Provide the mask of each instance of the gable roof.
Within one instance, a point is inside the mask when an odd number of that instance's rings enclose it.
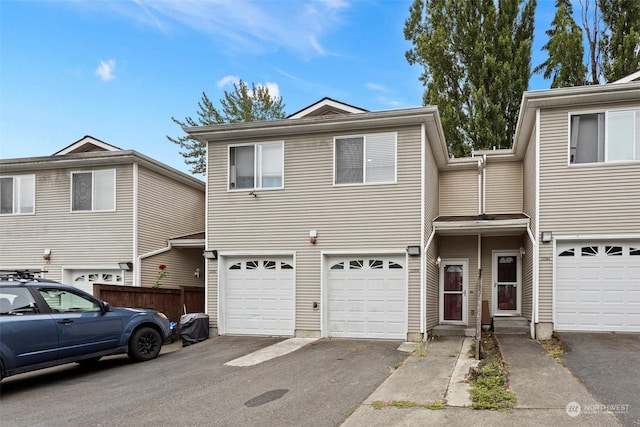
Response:
[[[341,102],[328,97],[325,97],[315,103],[292,114],[287,117],[289,119],[296,119],[305,117],[320,116],[343,114],[360,113],[367,112],[367,110]]]
[[[640,70],[636,71],[636,72],[617,80],[611,83],[617,84],[618,83],[627,83],[636,81],[640,81]]]
[[[88,152],[105,151],[122,151],[119,147],[114,146],[89,135],[85,135],[85,136],[75,142],[64,148],[52,154],[55,156],[58,155],[63,155],[67,154]]]

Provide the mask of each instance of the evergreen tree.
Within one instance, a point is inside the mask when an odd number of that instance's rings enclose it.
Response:
[[[502,0],[496,3],[492,0],[462,1],[455,0],[414,0],[404,30],[405,39],[412,41],[413,48],[405,54],[409,64],[420,64],[425,69],[420,79],[426,87],[423,99],[424,103],[438,106],[446,139],[451,154],[457,157],[467,155],[471,150],[493,148],[510,148],[515,130],[522,93],[529,87],[531,48],[536,0]]]
[[[545,32],[550,38],[542,48],[548,52],[548,59],[534,69],[534,73],[542,73],[545,79],[552,79],[551,88],[567,87],[584,85],[587,69],[583,62],[584,53],[582,29],[576,23],[573,17],[573,8],[570,0],[556,0],[556,12],[550,29]]]
[[[187,127],[203,126],[221,124],[272,120],[285,118],[284,105],[281,97],[273,97],[266,86],[257,86],[252,83],[251,89],[241,80],[234,84],[233,92],[224,91],[224,98],[220,100],[221,111],[217,109],[204,92],[201,99],[198,103],[197,120],[187,116],[183,122],[172,116],[171,120],[182,128]],[[206,173],[206,145],[193,137],[187,135],[176,137],[166,136],[168,140],[180,146],[180,153],[184,158],[187,165],[191,166],[191,173],[202,174]]]
[[[599,4],[602,20],[606,27],[606,31],[601,39],[601,48],[603,56],[602,71],[606,81],[614,81],[636,71],[640,68],[640,0],[600,0]]]

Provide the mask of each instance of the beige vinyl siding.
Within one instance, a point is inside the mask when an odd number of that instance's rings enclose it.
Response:
[[[168,247],[168,239],[196,233],[204,232],[205,200],[204,188],[195,188],[144,167],[138,167],[138,256]],[[152,286],[158,277],[158,264],[166,264],[168,276],[161,281],[162,286],[170,287],[185,286],[204,286],[204,260],[202,256],[202,249],[189,249],[175,248],[167,252],[142,260],[141,286]],[[195,278],[194,272],[197,267],[201,270],[201,278]]]
[[[425,259],[426,263],[424,275],[426,275],[426,331],[428,331],[438,324],[439,320],[438,316],[439,304],[439,275],[436,261],[438,254],[438,238],[436,235],[426,253]],[[439,209],[439,172],[431,150],[431,144],[427,144],[425,158],[425,197],[424,242],[426,243],[431,235],[433,228],[433,220],[438,217]]]
[[[439,214],[444,216],[451,215],[476,215],[479,213],[478,200],[478,172],[475,166],[470,169],[460,169],[441,172],[439,180],[440,185],[439,194],[439,206],[440,210]]]
[[[169,251],[142,260],[142,286],[153,286],[157,280],[159,271],[158,266],[162,264],[166,265],[167,276],[160,280],[160,287],[165,288],[176,288],[181,286],[204,287],[205,270],[204,261],[202,254],[202,249],[196,248],[175,248]],[[197,268],[200,270],[200,277],[195,277],[194,273]]]
[[[130,260],[132,252],[132,231],[133,227],[132,202],[132,165],[121,165],[113,167],[97,167],[89,169],[74,168],[36,171],[36,194],[35,215],[0,215],[0,258],[4,268],[11,267],[15,268],[39,266],[47,270],[45,277],[61,281],[63,268],[118,268],[117,261]],[[116,169],[116,210],[112,212],[71,212],[71,172],[90,170]],[[47,264],[43,259],[44,248],[51,249],[51,259]],[[131,275],[126,275],[126,284],[131,284]]]
[[[502,162],[496,162],[488,161],[486,167],[485,173],[486,181],[486,204],[485,208],[487,213],[511,213],[522,212],[523,206],[523,168],[522,163],[518,161]]]
[[[632,189],[640,189],[640,162],[618,163],[603,163],[584,165],[568,165],[569,124],[569,112],[565,109],[554,109],[541,112],[540,135],[540,204],[539,229],[552,231],[554,236],[583,234],[609,236],[614,234],[627,235],[640,233],[640,193]],[[552,244],[540,244],[540,322],[552,322]],[[626,105],[598,106],[598,109],[632,107],[638,108],[638,104]],[[589,106],[583,106],[578,112],[589,110]]]
[[[420,152],[420,126],[397,129],[386,129],[375,132],[397,132],[397,184],[333,186],[333,140],[336,135],[328,133],[286,138],[284,142],[284,190],[256,190],[257,197],[250,196],[248,191],[227,192],[228,148],[226,143],[209,143],[209,200],[208,247],[220,252],[259,253],[296,253],[296,330],[320,331],[320,311],[312,308],[313,302],[321,302],[321,251],[346,251],[350,252],[393,251],[404,253],[407,245],[420,244]],[[212,320],[218,318],[212,313],[217,313],[217,273],[209,276],[209,309]],[[419,328],[419,311],[411,304],[409,318],[409,330],[418,332]],[[409,295],[419,295],[420,275],[409,275]],[[317,230],[317,245],[312,245],[309,241],[309,230]],[[371,133],[354,129],[349,135]],[[249,143],[270,141],[245,141]]]
[[[138,167],[138,254],[144,254],[167,246],[167,239],[195,233],[200,233],[204,231],[205,201],[204,187],[197,188],[187,185],[144,167]]]
[[[468,291],[467,295],[468,307],[468,311],[467,315],[469,327],[475,327],[476,321],[476,311],[475,296],[477,295],[478,273],[478,249],[477,236],[441,236],[439,240],[439,255],[443,260],[450,259],[466,259],[468,262]],[[483,286],[487,283],[485,276],[483,279]],[[439,315],[439,305],[438,307],[438,317]]]

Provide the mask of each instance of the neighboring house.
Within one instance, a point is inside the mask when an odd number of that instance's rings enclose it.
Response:
[[[204,286],[204,261],[202,255],[204,244],[205,185],[202,181],[132,150],[123,150],[89,136],[85,137],[50,156],[0,160],[0,269],[41,269],[47,271],[42,276],[70,284],[92,293],[94,283],[142,286],[153,286],[158,276],[158,264],[166,264],[168,276],[161,281],[163,288],[183,285]]]
[[[532,219],[532,228],[539,243],[533,250],[533,323],[537,325],[537,336],[548,337],[552,330],[569,331],[597,331],[640,332],[640,83],[631,81],[621,83],[525,93],[513,151],[524,158],[524,184],[525,211]]]
[[[207,308],[214,333],[397,339],[413,339],[429,333],[475,333],[484,300],[495,325],[514,320],[533,336],[546,339],[554,330],[589,330],[640,331],[640,83],[615,84],[525,93],[513,149],[476,152],[471,158],[449,158],[436,107],[370,112],[326,98],[284,120],[187,128],[186,132],[208,144],[206,248],[217,255],[207,263]],[[601,127],[597,133],[589,129],[597,121]]]

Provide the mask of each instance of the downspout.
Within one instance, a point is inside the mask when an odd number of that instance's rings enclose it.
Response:
[[[478,157],[478,179],[477,177],[478,185],[478,189],[477,187],[478,195],[478,214],[482,214],[482,175],[483,163],[483,159],[482,157]]]
[[[477,238],[478,266],[478,282],[476,296],[476,320],[475,343],[475,357],[478,361],[480,359],[481,333],[482,311],[482,287],[483,281],[481,257],[482,255],[481,247],[482,243],[482,235],[478,234]]]
[[[539,246],[535,237],[539,234],[540,200],[539,193],[540,195],[540,110],[539,107],[536,111],[535,133],[536,131],[535,141],[535,216],[536,236],[534,236],[533,273],[533,302],[532,306],[533,316],[533,327],[531,333],[534,339],[536,335],[535,330],[535,326],[539,321]]]
[[[425,299],[426,297],[426,288],[421,286],[421,304],[425,304],[424,311],[421,315],[421,333],[426,334],[426,303]],[[424,247],[423,253],[424,255],[424,265],[426,266],[428,262],[427,254],[435,235],[435,226],[433,228],[430,235]],[[426,287],[426,278],[425,280],[425,285]],[[424,295],[422,294],[424,291]],[[426,270],[425,273],[426,276]]]
[[[533,269],[532,282],[533,287],[532,296],[532,320],[530,324],[530,334],[532,339],[535,339],[535,322],[537,307],[537,298],[535,297],[536,293],[537,273],[538,246],[534,235],[529,224],[526,230],[530,241],[531,241],[533,250],[532,269]]]
[[[132,259],[135,259],[138,251],[138,241],[139,219],[139,212],[138,208],[139,202],[139,193],[138,189],[139,175],[138,162],[133,162],[133,209],[132,213],[133,217],[132,255]],[[141,266],[138,261],[133,266],[134,273],[133,275],[132,286],[141,286],[139,275],[141,271]],[[123,279],[123,282],[126,286],[126,283]]]
[[[137,284],[138,282],[140,287],[141,285],[141,272],[142,260],[152,256],[167,252],[172,249],[172,245],[170,243],[167,247],[143,254],[137,257],[136,263],[139,266],[136,272],[136,276]]]
[[[483,216],[486,212],[486,164],[487,158],[486,154],[483,155],[482,168],[482,209],[481,213]]]
[[[427,257],[426,247],[424,238],[426,229],[425,224],[426,220],[425,216],[426,186],[426,167],[425,163],[426,151],[426,131],[424,123],[421,126],[421,195],[420,199],[421,203],[420,209],[421,213],[420,223],[421,221],[420,231],[421,246],[426,249],[421,252],[420,264],[421,262],[420,287],[420,334],[424,337],[426,325],[426,287],[427,265],[426,261]]]

